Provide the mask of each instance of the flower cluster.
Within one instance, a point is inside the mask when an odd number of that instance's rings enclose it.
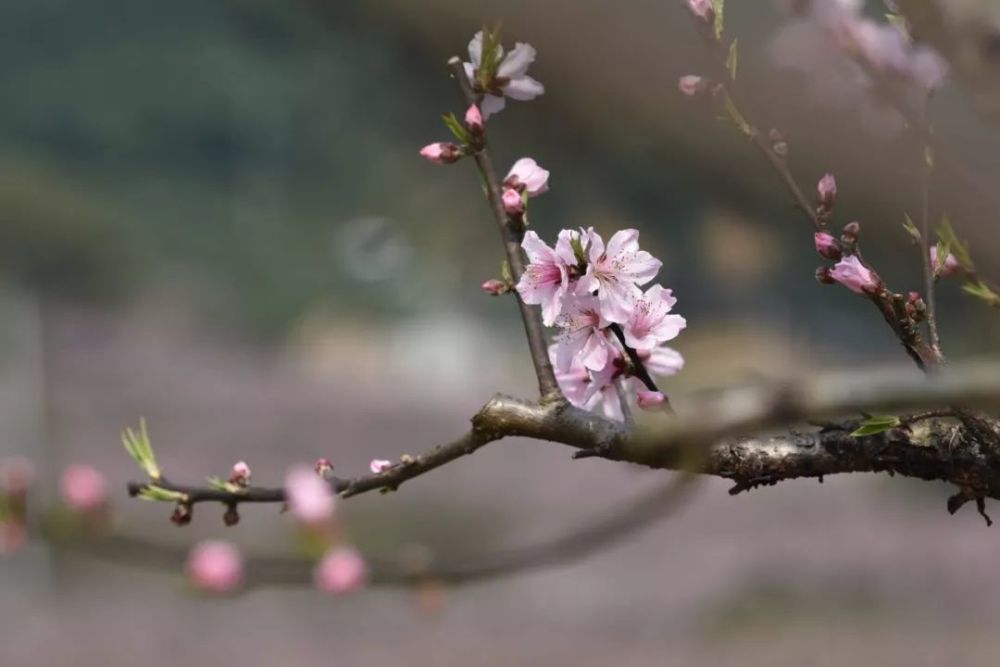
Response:
[[[516,288],[524,303],[541,305],[544,325],[561,329],[549,351],[562,391],[572,404],[588,409],[600,408],[607,416],[620,420],[625,418],[617,386],[619,380],[628,381],[636,391],[642,386],[633,377],[637,371],[624,345],[632,350],[649,373],[671,376],[682,368],[683,360],[679,353],[662,345],[677,336],[686,325],[684,318],[671,312],[676,300],[670,291],[657,284],[642,290],[658,273],[662,262],[638,247],[638,230],[627,229],[616,232],[607,243],[592,228],[560,231],[554,248],[548,245],[533,231],[526,232],[522,245],[530,261]],[[643,394],[639,407],[652,407],[663,402],[663,397]]]
[[[481,111],[484,119],[505,108],[505,98],[521,101],[528,101],[544,93],[544,86],[526,73],[536,56],[536,50],[528,43],[516,43],[515,48],[504,56],[504,49],[499,43],[498,34],[478,31],[468,45],[470,61],[463,63],[469,81],[475,91],[483,96]]]

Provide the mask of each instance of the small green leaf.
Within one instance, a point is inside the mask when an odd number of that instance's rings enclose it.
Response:
[[[922,237],[920,232],[915,225],[909,215],[904,213],[905,220],[902,226],[904,229],[915,241],[920,242]]]
[[[502,57],[501,34],[501,29],[499,24],[492,29],[484,26],[482,32],[483,36],[480,63],[477,74],[477,82],[483,90],[487,90],[495,77]]]
[[[155,485],[147,485],[140,490],[138,496],[143,499],[152,501],[167,502],[188,502],[188,497],[186,494],[176,491],[169,490]]]
[[[215,476],[207,477],[207,482],[212,488],[232,494],[243,494],[247,492],[247,489],[238,485],[227,481]]]
[[[145,418],[141,418],[138,433],[129,427],[122,432],[122,441],[126,450],[136,463],[151,479],[156,480],[162,476],[154,455],[146,426]]]
[[[470,140],[470,136],[467,130],[464,126],[453,113],[448,113],[450,114],[442,115],[442,119],[445,125],[458,141],[464,144],[468,144]]]
[[[897,416],[873,415],[864,420],[857,429],[850,434],[853,437],[860,437],[872,435],[884,432],[897,427],[902,423]]]
[[[962,290],[973,296],[982,300],[992,307],[996,308],[1000,308],[1000,294],[998,294],[988,285],[980,281],[968,282],[962,285]]]
[[[967,244],[959,239],[949,218],[947,215],[943,215],[942,220],[936,231],[939,240],[947,244],[951,253],[955,255],[956,258],[965,270],[969,272],[973,272],[975,267]]]
[[[950,245],[946,242],[940,239],[936,244],[936,249],[937,265],[934,269],[934,276],[938,277],[944,268],[947,259],[951,251]]]
[[[724,31],[724,8],[725,0],[712,0],[712,5],[715,17],[713,26],[716,39],[720,39]]]
[[[725,64],[731,78],[734,82],[736,79],[738,59],[738,40],[734,39],[729,48]]]
[[[514,284],[513,277],[510,268],[509,262],[505,259],[502,263],[501,268],[501,277],[504,283],[508,285]]]

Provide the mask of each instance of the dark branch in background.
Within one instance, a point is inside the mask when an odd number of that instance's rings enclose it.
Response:
[[[487,198],[492,209],[502,238],[506,257],[514,284],[519,281],[525,270],[521,248],[524,230],[522,225],[511,220],[506,213],[501,199],[500,182],[490,155],[487,133],[485,127],[478,148],[473,156],[482,178]],[[514,289],[513,295],[517,301],[527,337],[541,396],[546,400],[561,399],[562,397],[549,357],[542,319],[539,308],[525,304]],[[481,100],[470,87],[461,58],[453,57],[447,63],[459,87],[466,105],[480,104]]]

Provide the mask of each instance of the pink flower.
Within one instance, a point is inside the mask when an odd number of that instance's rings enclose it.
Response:
[[[515,162],[504,180],[504,186],[522,192],[526,192],[529,197],[533,197],[548,191],[548,180],[550,172],[542,168],[531,158],[521,158]]]
[[[365,585],[368,573],[367,565],[357,550],[351,547],[335,547],[327,552],[316,566],[313,576],[315,587],[322,592],[338,594],[347,594],[357,591]]]
[[[187,563],[187,570],[191,583],[200,591],[215,594],[223,594],[232,592],[241,586],[244,580],[244,568],[242,556],[236,547],[225,541],[209,540],[196,545],[190,553]]]
[[[420,151],[420,155],[429,161],[438,164],[446,164],[453,163],[462,157],[462,149],[456,144],[448,142],[436,142],[423,147]]]
[[[645,367],[650,374],[660,376],[669,376],[674,375],[680,371],[684,365],[684,360],[681,354],[672,348],[665,346],[659,346],[649,350],[637,350],[637,354]]]
[[[692,14],[698,18],[708,23],[714,22],[715,14],[711,0],[686,0],[687,7]]]
[[[509,291],[507,285],[502,281],[495,279],[490,279],[483,282],[481,286],[480,286],[483,291],[493,296],[498,296],[506,293]]]
[[[929,250],[930,258],[930,265],[933,274],[940,277],[948,277],[959,273],[964,269],[954,254],[949,253],[946,258],[943,265],[939,266],[938,259],[938,250],[936,245],[932,245]]]
[[[609,322],[622,323],[627,322],[632,310],[632,301],[642,295],[639,286],[649,282],[656,274],[662,263],[647,252],[639,249],[638,242],[639,232],[633,228],[615,232],[606,246],[598,234],[591,233],[588,251],[588,262],[586,274],[580,279],[576,294],[587,294],[597,292],[602,317]]]
[[[503,58],[498,67],[494,80],[488,83],[481,105],[482,116],[487,118],[505,107],[505,97],[521,101],[528,101],[544,93],[544,85],[527,75],[527,70],[536,57],[536,51],[531,45],[524,43],[516,43],[514,49]],[[483,35],[480,30],[469,43],[468,51],[471,62],[464,63],[466,74],[473,86],[477,85],[477,73],[482,61]],[[503,48],[498,46],[499,56],[503,56]]]
[[[681,316],[669,313],[676,301],[671,290],[665,289],[660,285],[653,285],[645,294],[635,300],[627,321],[623,324],[623,331],[626,344],[636,350],[652,349],[660,344],[673,339],[686,327],[686,320]]]
[[[647,410],[654,410],[666,402],[666,398],[663,392],[643,390],[637,391],[637,403],[640,408]]]
[[[478,107],[474,104],[468,107],[464,118],[467,129],[473,134],[481,134],[484,129],[484,119]]]
[[[314,472],[321,477],[326,478],[328,474],[333,472],[334,468],[332,462],[325,458],[319,458],[314,465]]]
[[[544,325],[552,326],[561,312],[569,284],[568,266],[577,264],[572,249],[568,244],[557,243],[555,250],[542,241],[534,231],[528,230],[521,244],[529,259],[529,263],[519,281],[516,289],[525,303],[541,305]]]
[[[558,344],[554,344],[549,347],[549,357],[554,368],[557,381],[563,394],[570,403],[578,408],[585,408],[590,396],[590,387],[592,382],[590,373],[578,357],[561,357]],[[561,365],[561,361],[569,361],[567,366]]]
[[[829,273],[829,277],[843,285],[855,293],[862,294],[870,293],[877,289],[879,282],[877,275],[861,263],[856,255],[850,255],[840,260]]]
[[[686,75],[681,77],[678,82],[678,89],[685,95],[694,97],[706,89],[706,82],[702,77],[695,75]]]
[[[836,260],[840,259],[842,255],[839,243],[834,236],[826,232],[816,232],[814,235],[814,242],[816,250],[821,256],[829,259]]]
[[[392,462],[388,460],[373,459],[369,465],[370,471],[374,474],[379,474],[387,470],[392,467]]]
[[[604,368],[591,374],[591,381],[587,388],[588,396],[585,408],[591,410],[599,408],[604,415],[613,420],[624,421],[624,415],[616,381],[624,373],[624,363],[623,354],[616,346],[612,351]]]
[[[68,507],[77,512],[86,513],[97,511],[107,503],[107,490],[104,476],[96,469],[88,465],[76,464],[68,467],[63,473],[60,484],[60,491],[63,500]]]
[[[332,516],[335,508],[335,498],[328,483],[307,466],[295,466],[290,469],[286,476],[285,487],[288,508],[294,517],[304,524],[313,525],[322,523],[329,520]]]
[[[837,187],[835,178],[832,174],[827,173],[817,182],[817,202],[822,208],[829,209],[833,207],[837,193]]]
[[[243,487],[248,486],[252,476],[252,472],[248,464],[244,461],[238,461],[233,467],[229,478],[229,482],[238,486]]]
[[[505,212],[510,216],[519,216],[523,214],[525,209],[524,199],[521,193],[512,188],[507,188],[503,190],[501,199]]]
[[[562,333],[556,337],[556,363],[559,368],[569,368],[573,359],[578,358],[584,367],[591,370],[599,370],[605,367],[611,345],[604,330],[608,324],[601,318],[597,299],[590,295],[568,297],[564,303],[563,311],[556,324],[562,328]]]

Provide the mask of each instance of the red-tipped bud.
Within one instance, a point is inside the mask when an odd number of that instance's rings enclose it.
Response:
[[[834,236],[826,232],[816,232],[814,235],[815,248],[819,255],[825,258],[833,260],[839,260],[842,255],[839,243]]]
[[[484,119],[477,105],[473,104],[467,110],[465,116],[465,123],[468,130],[474,135],[480,135],[484,130]]]
[[[252,476],[252,472],[248,464],[244,461],[238,461],[233,467],[229,478],[229,482],[241,487],[246,487],[248,486]]]
[[[192,505],[185,503],[178,503],[175,507],[170,519],[176,525],[181,526],[189,524],[193,517]]]
[[[821,209],[832,210],[836,199],[837,191],[837,187],[835,178],[832,174],[827,173],[817,182],[817,204]]]
[[[438,164],[448,164],[453,163],[460,159],[463,155],[461,148],[456,144],[448,142],[438,142],[427,145],[420,150],[420,155],[429,161]]]
[[[512,188],[504,189],[502,196],[502,203],[504,208],[508,215],[513,216],[521,216],[524,212],[524,202],[522,194]]]
[[[708,88],[708,84],[707,80],[700,76],[694,75],[686,75],[679,78],[678,83],[678,89],[685,95],[692,97],[696,96],[704,92]]]
[[[315,472],[325,479],[334,469],[332,462],[325,458],[320,458],[315,462],[314,467]]]
[[[848,246],[854,246],[857,242],[860,235],[860,223],[856,221],[846,224],[842,230],[841,241]]]
[[[224,523],[228,528],[239,523],[240,517],[236,505],[229,505],[223,516]]]
[[[666,397],[662,392],[656,391],[651,391],[641,390],[637,392],[637,403],[640,408],[646,410],[656,410],[667,401]]]
[[[905,308],[907,315],[916,322],[923,321],[926,313],[926,305],[919,292],[909,292]]]
[[[816,269],[815,276],[817,281],[822,284],[833,284],[837,281],[831,276],[831,268],[826,266],[821,266]]]
[[[490,279],[482,283],[481,288],[483,291],[492,296],[498,296],[509,292],[509,286],[502,281],[495,279]]]

